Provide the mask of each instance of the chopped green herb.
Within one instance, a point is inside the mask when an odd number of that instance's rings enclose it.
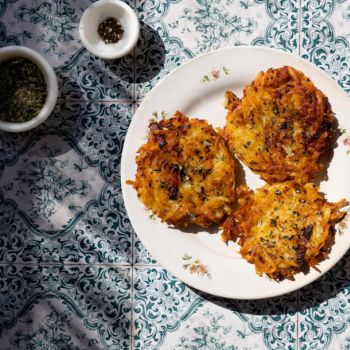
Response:
[[[189,254],[183,254],[185,255],[181,258],[184,260],[191,260],[192,258],[192,256],[187,255]]]
[[[156,217],[154,213],[153,213],[149,215],[149,219],[153,221],[157,220],[156,219]]]

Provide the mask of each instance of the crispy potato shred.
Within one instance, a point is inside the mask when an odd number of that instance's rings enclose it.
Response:
[[[269,183],[293,179],[299,179],[303,182],[309,182],[322,168],[319,158],[330,145],[330,139],[334,126],[334,117],[327,98],[303,73],[289,66],[275,69],[271,68],[264,72],[260,72],[252,83],[245,87],[242,99],[238,99],[232,92],[226,92],[225,105],[228,111],[225,134],[232,152],[254,172],[258,174]]]
[[[174,117],[166,120],[150,122],[148,140],[139,150],[136,160],[138,168],[135,181],[127,181],[136,189],[138,198],[162,220],[170,224],[184,226],[191,223],[206,227],[213,224],[221,224],[226,217],[230,214],[233,207],[235,178],[234,173],[234,161],[223,138],[206,121],[197,119],[190,119],[178,111]]]
[[[342,206],[348,205],[348,201],[342,200],[337,203],[328,203],[313,183],[301,184],[295,181],[288,181],[283,183],[267,184],[254,192],[249,190],[244,184],[237,189],[238,200],[240,208],[236,211],[226,220],[222,237],[225,241],[232,240],[238,240],[241,255],[249,262],[255,264],[257,274],[261,275],[265,274],[269,277],[278,281],[285,279],[294,279],[294,274],[301,271],[306,272],[309,266],[314,267],[322,260],[327,257],[334,238],[334,231],[331,226],[338,222],[344,217],[345,213],[339,210]]]

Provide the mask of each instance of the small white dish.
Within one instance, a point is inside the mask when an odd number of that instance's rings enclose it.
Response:
[[[23,132],[32,129],[45,121],[51,113],[55,106],[58,94],[58,84],[56,75],[53,69],[46,59],[34,50],[21,46],[8,46],[0,49],[0,63],[9,59],[22,57],[34,62],[39,68],[43,74],[47,85],[47,93],[46,102],[37,116],[26,122],[20,123],[0,121],[0,130],[11,132]]]
[[[125,55],[132,50],[138,40],[140,28],[138,19],[134,11],[124,2],[117,0],[99,0],[86,9],[81,18],[79,28],[79,32],[82,43],[92,54],[105,59],[113,59],[121,57]],[[124,32],[120,40],[114,44],[106,44],[102,39],[98,33],[98,25],[109,17],[114,17],[120,22],[124,30]]]

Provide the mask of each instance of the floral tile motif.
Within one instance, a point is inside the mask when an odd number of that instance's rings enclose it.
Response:
[[[140,36],[135,51],[135,100],[141,100],[152,87],[163,77],[179,66],[185,61],[193,57],[193,53],[184,46],[181,40],[175,37],[169,37],[168,33],[161,22],[157,22],[149,21],[147,11],[150,6],[147,1],[142,1],[139,5],[138,11],[140,23]],[[153,11],[158,14],[159,9],[151,8],[152,16],[154,15]]]
[[[350,343],[350,320],[349,316],[350,288],[349,284],[350,272],[350,254],[347,254],[334,268],[319,280],[301,290],[299,294],[300,298],[299,333],[299,349],[303,350],[316,349],[340,349],[342,350],[349,349]]]
[[[17,45],[23,45],[37,50],[49,58],[51,64],[58,65],[60,60],[64,60],[68,58],[69,52],[66,48],[77,34],[77,25],[79,21],[80,14],[78,14],[72,10],[67,0],[59,1],[49,1],[45,0],[30,2],[12,0],[8,1],[2,1],[1,6],[1,19],[3,27],[3,34],[0,40],[1,43],[8,44],[8,37],[17,39],[11,43]]]
[[[260,334],[262,338],[262,343],[259,348],[265,347],[268,349],[284,349],[293,350],[297,348],[297,312],[298,308],[297,299],[297,293],[291,293],[282,296],[269,299],[257,300],[235,300],[225,299],[208,296],[205,298],[214,304],[225,308],[231,310],[240,320],[245,322],[249,330],[254,333]]]
[[[106,61],[91,54],[84,48],[79,47],[79,50],[66,61],[55,69],[57,74],[60,94],[60,99],[83,101],[89,100],[98,101],[111,101],[115,100],[126,101],[134,99],[133,88],[133,56],[129,54],[119,59],[112,61]]]
[[[300,42],[298,37],[299,33],[299,1],[287,0],[270,1],[266,0],[256,0],[257,3],[264,4],[266,13],[267,13],[271,21],[265,31],[263,35],[251,41],[253,45],[266,46],[289,51],[295,54],[298,54]]]
[[[0,46],[15,45],[21,45],[29,47],[43,54],[55,69],[57,73],[59,84],[60,98],[72,100],[125,100],[133,98],[133,56],[129,55],[114,61],[106,61],[91,54],[83,47],[79,37],[78,28],[79,22],[84,10],[94,1],[90,0],[41,0],[33,2],[22,0],[5,0],[0,3]],[[133,7],[134,1],[126,1]]]
[[[120,160],[123,142],[131,118],[132,104],[71,103],[59,106],[43,126],[36,129],[14,157],[5,158],[0,185],[0,249],[0,261],[16,263],[23,262],[108,263],[131,264],[131,226],[125,210],[120,187]],[[13,134],[14,140],[7,133],[0,133],[7,138],[5,146],[14,144],[18,136]]]
[[[134,260],[134,264],[137,265],[152,265],[157,264],[157,261],[152,257],[138,237],[136,233],[133,230],[134,234]]]
[[[222,299],[196,292],[179,281],[166,271],[158,267],[136,267],[134,275],[134,300],[133,315],[134,343],[135,349],[220,349],[224,350],[263,349],[285,349],[292,350],[296,349],[297,329],[297,302],[296,293],[281,297],[260,301],[249,301]]]
[[[212,1],[208,0],[156,0],[148,1],[140,0],[137,4],[137,9],[141,23],[141,37],[135,52],[136,64],[136,99],[141,99],[160,79],[182,63],[199,54],[227,45],[262,45],[279,48],[297,53],[298,47],[298,3],[290,0],[273,2],[262,0],[245,0],[241,1],[233,0]],[[145,47],[152,48],[147,51]]]
[[[301,42],[301,56],[311,61],[329,73],[343,87],[346,92],[350,93],[350,75],[349,71],[350,63],[350,37],[349,2],[344,0],[322,1],[317,1],[305,0],[302,7]]]
[[[197,55],[227,45],[259,45],[280,48],[303,56],[331,74],[346,91],[350,93],[350,5],[349,0],[276,0],[125,0],[137,10],[141,26],[140,38],[133,52],[118,60],[108,61],[97,58],[83,48],[78,36],[78,24],[83,11],[95,0],[0,0],[0,46],[23,45],[37,50],[44,55],[55,69],[59,80],[60,100],[51,116],[44,124],[30,132],[19,134],[0,133],[0,334],[1,350],[57,348],[77,350],[118,349],[145,349],[230,350],[271,349],[275,350],[350,349],[349,287],[350,255],[345,256],[340,263],[320,280],[296,293],[261,301],[230,300],[213,297],[191,289],[157,265],[134,233],[126,213],[120,188],[120,160],[124,137],[137,104],[160,79],[184,62]],[[202,273],[206,268],[194,258],[184,260],[184,268]],[[208,83],[227,73],[223,70],[208,72],[203,83]]]
[[[170,333],[166,339],[162,348],[167,349],[189,349],[193,350],[202,349],[237,350],[258,350],[264,348],[260,335],[251,331],[246,324],[227,310],[216,307],[212,304],[208,304],[203,307],[186,321],[182,323],[180,328],[174,333]]]
[[[162,344],[167,336],[168,332],[177,330],[183,321],[187,319],[203,304],[203,300],[193,291],[181,282],[170,275],[167,271],[160,268],[136,267],[134,271],[134,293],[133,316],[133,326],[134,348],[139,350],[160,349]]]
[[[125,349],[130,349],[130,331],[131,305],[130,301],[131,275],[130,268],[112,267],[75,266],[67,267],[36,267],[8,265],[0,265],[0,293],[2,301],[0,307],[0,341],[4,350],[17,349],[68,349],[81,350],[112,349],[116,350]]]

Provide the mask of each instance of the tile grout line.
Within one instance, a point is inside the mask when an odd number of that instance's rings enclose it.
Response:
[[[99,263],[90,263],[92,264],[84,263],[59,263],[55,262],[53,263],[21,262],[0,262],[0,266],[20,266],[41,267],[62,267],[87,266],[85,267],[92,266],[100,267],[102,266],[115,267],[130,268],[132,264],[127,264]]]
[[[296,337],[296,349],[299,350],[299,319],[300,300],[300,294],[298,289],[296,294],[297,300],[297,320]]]
[[[301,55],[301,32],[302,14],[302,0],[299,0],[298,20],[298,52],[299,58]]]
[[[92,264],[86,263],[52,263],[22,262],[0,262],[0,266],[19,266],[42,267],[73,267],[77,266],[86,267],[90,267],[94,266],[98,267],[105,266],[110,267],[131,268],[135,266],[138,267],[146,267],[150,268],[155,267],[161,267],[161,265],[157,264],[132,264],[110,263],[90,263]],[[132,256],[133,258],[133,253]]]
[[[108,100],[110,99],[104,100],[77,100],[71,99],[73,100],[67,99],[59,99],[57,100],[57,104],[68,103],[129,103],[133,104],[138,102],[142,102],[144,100],[142,99],[134,99],[130,98],[132,99],[116,99]]]
[[[135,251],[135,233],[132,229],[131,242],[132,246],[131,253],[131,304],[130,327],[130,350],[134,350],[134,341],[133,337],[134,331],[134,324],[133,326],[134,320],[134,267],[135,263],[134,259]],[[133,104],[132,109],[133,107],[133,112],[132,119],[134,118],[136,111],[136,105],[137,101],[136,96],[136,46],[134,46],[133,51]],[[137,0],[134,0],[134,11],[138,16],[137,9]]]
[[[135,103],[137,102],[136,93],[136,56],[136,50],[137,44],[136,44],[133,49],[133,97],[133,103]],[[134,0],[134,10],[137,16],[138,16],[137,9],[137,0]],[[136,109],[135,107],[134,111],[134,115],[135,115]],[[140,34],[139,32],[139,36],[140,38]]]
[[[132,228],[131,235],[131,302],[130,300],[131,304],[130,325],[130,350],[133,350],[134,347],[133,340],[134,326],[133,328],[134,314],[134,252],[135,234],[133,229]],[[135,111],[136,107],[134,103],[133,108],[133,116],[135,115]]]
[[[298,0],[299,4],[298,15],[298,56],[301,57],[301,50],[302,42],[301,44],[302,22],[302,0]],[[300,316],[299,310],[300,312],[300,293],[298,289],[296,294],[297,300],[296,299],[297,304],[296,321],[296,349],[299,350],[300,346],[299,341],[299,335],[300,331],[299,326],[300,320],[299,316]]]

